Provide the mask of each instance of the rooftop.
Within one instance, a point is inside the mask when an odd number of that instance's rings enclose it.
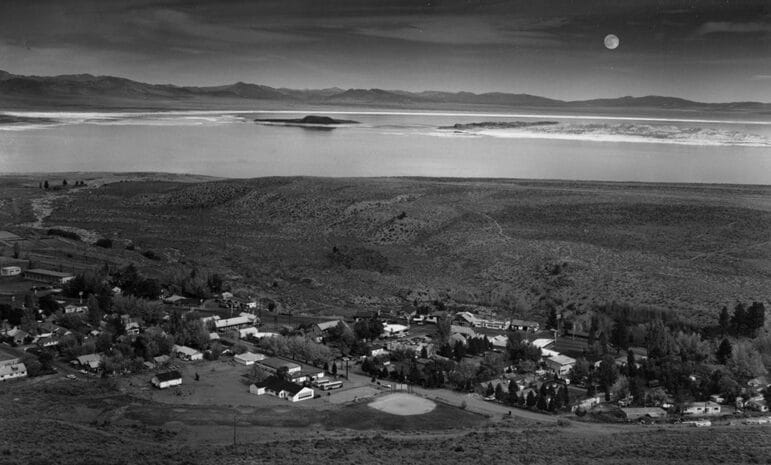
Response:
[[[301,391],[303,387],[295,383],[278,378],[274,376],[271,376],[262,381],[254,384],[258,387],[269,389],[275,392],[286,391],[293,395],[294,395]]]
[[[158,380],[160,382],[168,381],[182,378],[181,374],[177,371],[176,370],[174,371],[167,372],[161,373],[159,373],[155,376]]]
[[[71,277],[75,276],[71,273],[60,272],[42,269],[30,269],[25,271],[27,273],[31,273],[48,276],[52,277],[63,278]]]

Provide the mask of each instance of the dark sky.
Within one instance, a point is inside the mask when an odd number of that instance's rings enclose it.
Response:
[[[241,81],[296,88],[348,87],[417,90],[451,90],[520,92],[565,99],[657,94],[676,96],[704,101],[771,100],[771,0],[525,0],[503,1],[461,0],[442,1],[316,0],[124,0],[0,0],[0,69],[19,74],[50,74],[84,73],[116,75],[149,82],[206,85]],[[621,45],[612,51],[603,47],[603,37],[610,32],[620,37]]]

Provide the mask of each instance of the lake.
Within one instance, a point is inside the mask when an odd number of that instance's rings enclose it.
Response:
[[[253,118],[299,118],[311,112],[162,112],[126,113],[6,112],[0,128],[0,173],[74,171],[156,171],[242,177],[304,175],[323,176],[401,176],[480,177],[661,182],[771,184],[771,121],[715,122],[704,119],[673,120],[536,115],[448,113],[351,112],[313,111],[361,123],[330,129],[306,128],[254,123]],[[441,129],[455,124],[485,121],[528,122],[549,121],[557,124],[516,128]]]

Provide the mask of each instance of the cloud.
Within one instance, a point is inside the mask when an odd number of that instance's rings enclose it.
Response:
[[[756,74],[758,75],[753,75],[750,79],[750,80],[759,81],[771,80],[771,75],[767,74]]]
[[[706,35],[719,33],[740,34],[763,33],[767,33],[771,32],[771,23],[757,22],[724,22],[709,22],[705,23],[698,29],[697,34],[702,36]]]

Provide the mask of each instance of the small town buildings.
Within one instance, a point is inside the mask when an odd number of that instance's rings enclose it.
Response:
[[[251,326],[252,327],[242,328],[238,330],[239,334],[239,338],[243,339],[251,337],[253,337],[260,332],[257,327]]]
[[[175,294],[170,296],[163,299],[163,302],[170,305],[193,305],[199,302],[195,299],[193,299]]]
[[[151,383],[156,387],[160,389],[165,389],[174,386],[182,384],[182,376],[177,370],[163,373],[159,373],[152,378]]]
[[[504,349],[507,347],[508,343],[508,337],[504,335],[497,335],[490,338],[489,339],[490,342],[494,348],[499,349]]]
[[[14,364],[8,365],[0,365],[0,381],[5,381],[11,379],[23,377],[27,376],[27,371],[26,367],[24,363],[19,362]]]
[[[407,326],[399,324],[383,324],[383,331],[380,337],[403,337],[406,333],[409,328]]]
[[[300,372],[302,368],[299,364],[291,362],[274,357],[269,357],[255,362],[255,365],[268,372],[273,374],[277,373],[279,369],[285,369],[288,374]]]
[[[510,322],[509,329],[519,331],[532,331],[534,332],[540,330],[540,324],[534,321],[516,319],[512,319]]]
[[[256,316],[248,313],[242,313],[237,317],[229,318],[225,319],[221,319],[213,320],[217,330],[236,329],[243,327],[249,326],[253,326],[257,318]]]
[[[216,341],[220,340],[220,336],[218,333],[214,332],[210,333],[209,334],[209,340],[212,341]]]
[[[87,368],[93,371],[99,369],[103,361],[103,357],[98,354],[87,354],[76,357],[76,359],[79,365],[85,368]]]
[[[684,415],[704,416],[715,415],[721,415],[721,409],[720,405],[716,403],[711,401],[706,402],[693,402],[684,406],[683,411]]]
[[[173,351],[179,358],[190,361],[201,360],[203,359],[203,353],[200,352],[192,348],[185,346],[177,345],[173,345]]]
[[[250,385],[250,392],[257,395],[261,395],[266,394],[275,396],[282,399],[286,399],[295,402],[311,399],[314,397],[315,393],[313,389],[288,381],[272,376],[260,382]]]
[[[23,344],[28,337],[31,337],[29,333],[20,329],[20,328],[15,327],[5,332],[5,336],[10,337],[14,344],[19,345]]]
[[[55,284],[60,285],[68,282],[75,278],[74,274],[40,269],[29,269],[23,272],[24,278],[33,281],[41,282],[49,284]]]
[[[566,376],[575,365],[576,361],[574,358],[559,354],[548,357],[544,361],[547,367],[556,373],[561,377]]]
[[[77,305],[69,304],[64,307],[64,313],[66,314],[79,313],[87,313],[88,311],[88,307],[84,305]]]
[[[264,354],[259,354],[248,352],[244,352],[246,353],[235,355],[234,357],[234,361],[243,365],[250,366],[254,364],[255,362],[263,360],[266,358]]]

